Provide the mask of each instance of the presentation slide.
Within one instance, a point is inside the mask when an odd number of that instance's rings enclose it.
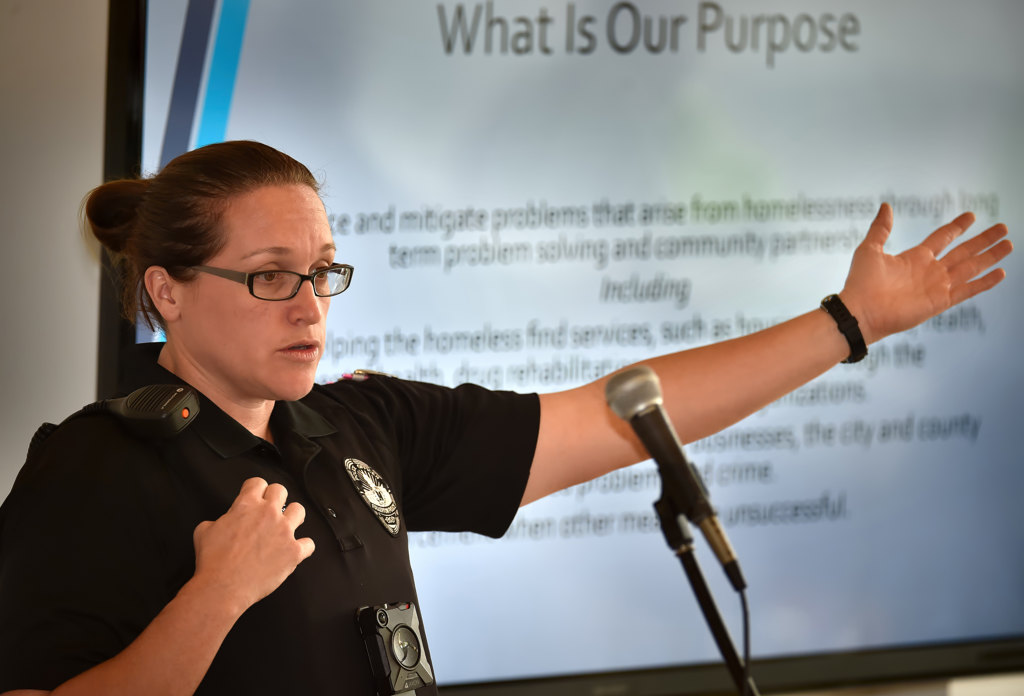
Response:
[[[340,261],[355,265],[352,288],[333,300],[320,376],[326,382],[361,368],[447,385],[471,382],[497,389],[548,392],[572,388],[639,360],[749,334],[810,310],[842,288],[850,259],[882,202],[892,204],[896,223],[887,248],[899,253],[966,209],[976,213],[975,232],[1005,221],[1019,252],[1005,262],[1005,284],[908,332],[874,344],[864,362],[839,367],[725,431],[684,447],[707,487],[749,582],[754,657],[776,657],[1020,635],[1024,620],[1024,532],[1018,499],[1024,487],[1019,427],[1024,407],[1023,255],[1024,119],[1024,3],[913,0],[894,2],[579,1],[373,2],[237,0],[203,3],[179,1],[149,5],[143,147],[145,173],[187,148],[223,139],[260,139],[298,158],[320,178]],[[720,658],[677,560],[665,543],[652,507],[662,488],[656,466],[646,461],[525,506],[500,541],[469,534],[421,533],[410,536],[424,622],[439,680],[446,684],[714,662]],[[734,637],[740,636],[739,601],[700,538],[697,555]]]

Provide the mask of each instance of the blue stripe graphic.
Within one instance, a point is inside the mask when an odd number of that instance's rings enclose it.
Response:
[[[240,57],[250,0],[223,0],[215,44],[207,81],[207,85],[195,147],[200,147],[204,145],[224,140],[227,126]]]
[[[215,0],[189,0],[170,101],[159,165],[161,170],[169,161],[187,150],[191,138],[203,70],[205,66],[207,48],[215,6]]]

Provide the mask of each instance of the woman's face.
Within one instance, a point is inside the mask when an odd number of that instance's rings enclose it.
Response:
[[[267,301],[254,298],[244,284],[205,273],[200,273],[183,287],[180,317],[169,328],[168,347],[173,346],[176,372],[206,393],[217,392],[241,404],[259,400],[294,400],[305,396],[313,386],[316,368],[324,349],[326,315],[331,298],[315,296],[311,283],[303,280],[297,294],[289,300]],[[333,263],[336,251],[322,202],[313,190],[303,185],[266,186],[231,199],[219,222],[225,246],[204,265],[251,273],[278,269],[308,274]],[[188,367],[179,364],[182,357]]]

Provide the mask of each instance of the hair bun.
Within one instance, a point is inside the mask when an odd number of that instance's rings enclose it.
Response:
[[[134,231],[138,209],[149,186],[149,180],[142,179],[130,180],[125,179],[108,182],[91,191],[86,198],[84,209],[85,220],[91,232],[101,244],[111,251],[117,253],[123,253]]]

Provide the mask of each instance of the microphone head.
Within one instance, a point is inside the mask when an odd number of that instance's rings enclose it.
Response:
[[[614,376],[607,382],[605,390],[606,401],[612,410],[621,418],[628,421],[640,413],[653,407],[661,406],[663,402],[659,379],[653,369],[645,365],[639,365]]]

